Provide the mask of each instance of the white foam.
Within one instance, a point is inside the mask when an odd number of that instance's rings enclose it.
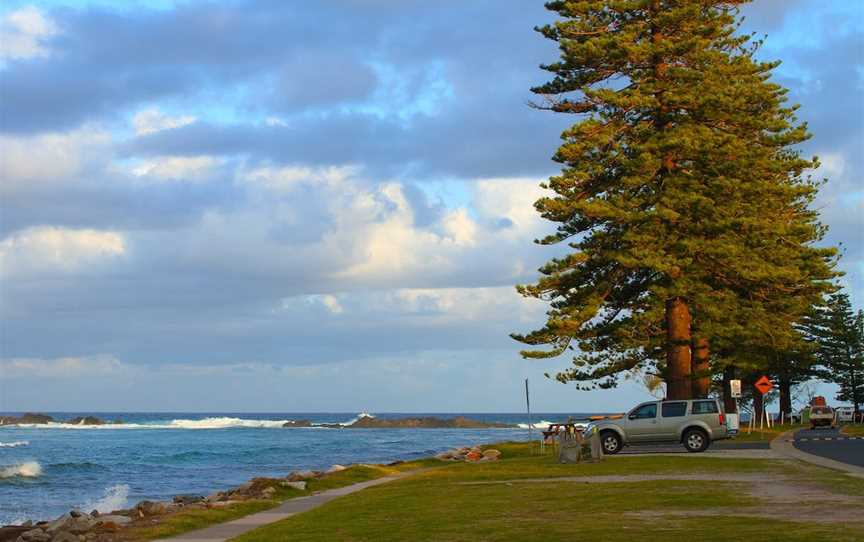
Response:
[[[226,417],[213,417],[196,420],[190,419],[176,419],[166,423],[110,423],[99,425],[86,425],[55,422],[44,424],[19,424],[20,428],[96,430],[133,429],[217,429],[237,427],[262,428],[281,428],[288,420],[261,420]]]
[[[127,506],[130,488],[127,484],[119,484],[107,488],[102,498],[98,500],[89,502],[80,508],[83,511],[88,512],[95,509],[100,513],[109,513],[116,510],[121,510]]]
[[[39,477],[42,473],[41,465],[35,461],[30,461],[4,468],[5,469],[0,470],[0,479],[16,477]]]
[[[353,418],[347,422],[338,424],[344,426],[350,426],[358,421],[363,418],[375,418],[375,416],[365,411],[363,411]]]
[[[16,441],[14,442],[0,442],[0,448],[12,448],[25,446],[29,445],[29,441]]]

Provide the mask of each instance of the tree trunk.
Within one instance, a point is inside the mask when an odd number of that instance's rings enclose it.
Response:
[[[667,349],[667,399],[688,399],[692,398],[691,373],[691,333],[690,329],[691,319],[688,307],[683,298],[677,297],[666,301]]]
[[[730,385],[731,380],[735,379],[735,366],[727,366],[723,372],[722,389],[723,387],[722,393],[724,404],[724,411],[727,413],[734,413],[738,412],[736,399],[732,397]]]
[[[790,414],[792,410],[791,389],[792,385],[790,379],[782,377],[779,380],[779,407],[781,413]]]
[[[692,393],[694,398],[707,398],[710,391],[710,387],[709,344],[707,338],[699,337],[693,340],[692,353],[692,373],[693,377],[692,384]]]

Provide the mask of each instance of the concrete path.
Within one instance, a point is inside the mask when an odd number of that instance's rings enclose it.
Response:
[[[854,477],[864,478],[864,467],[833,459],[805,451],[796,447],[795,432],[789,431],[780,435],[771,442],[771,450],[786,457],[793,458],[835,470],[841,471]],[[825,441],[826,445],[838,441]]]
[[[312,509],[339,497],[346,495],[374,486],[390,482],[406,475],[400,474],[380,478],[322,492],[304,497],[299,497],[285,502],[277,507],[228,522],[215,525],[201,530],[193,531],[167,539],[160,539],[166,542],[223,542],[264,525],[275,522]]]

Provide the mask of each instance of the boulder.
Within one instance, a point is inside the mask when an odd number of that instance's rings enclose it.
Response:
[[[280,483],[284,487],[288,487],[296,489],[302,491],[306,491],[307,483],[304,481],[284,481]]]
[[[490,449],[483,451],[483,454],[484,458],[491,460],[496,460],[500,458],[501,454],[500,450],[494,449]]]
[[[474,462],[478,461],[483,458],[483,454],[479,452],[475,451],[471,451],[465,456],[465,460],[468,461]]]
[[[59,533],[52,538],[52,542],[80,542],[79,536],[68,531],[64,531]]]
[[[177,504],[186,505],[203,501],[205,500],[205,497],[196,495],[178,495],[173,498],[173,503]]]
[[[313,426],[311,420],[289,420],[282,425],[282,427],[286,428],[309,427]]]
[[[131,522],[131,518],[127,516],[119,515],[107,514],[99,517],[97,524],[101,525],[105,525],[110,523],[116,525],[125,525]]]
[[[276,488],[271,486],[266,488],[261,491],[260,496],[266,499],[271,499],[275,496],[276,492]]]
[[[162,515],[169,512],[165,503],[144,500],[138,503],[135,507],[141,517]]]
[[[19,540],[26,542],[50,542],[52,537],[53,536],[41,529],[37,528],[25,532],[20,535]]]
[[[309,470],[294,472],[288,475],[287,479],[290,481],[301,481],[310,479],[316,477],[316,473]]]
[[[44,414],[32,413],[28,412],[19,417],[9,416],[0,417],[0,425],[36,424],[45,424],[55,421],[52,417]]]
[[[0,527],[0,542],[10,542],[16,540],[24,533],[33,529],[32,525],[22,524],[23,525],[11,526],[6,526]]]
[[[328,474],[342,471],[347,469],[347,467],[338,464],[334,464],[325,472]]]

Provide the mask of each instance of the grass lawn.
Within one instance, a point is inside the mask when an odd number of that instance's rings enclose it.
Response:
[[[495,446],[504,452],[502,461],[478,464],[453,463],[420,472],[397,482],[371,488],[340,498],[313,510],[239,536],[234,542],[322,541],[479,540],[586,540],[669,541],[671,536],[691,540],[829,541],[864,540],[864,523],[823,523],[794,521],[796,514],[786,514],[786,520],[766,511],[764,496],[747,491],[751,478],[767,481],[774,477],[854,495],[864,492],[864,483],[830,471],[793,462],[758,459],[730,459],[689,454],[678,456],[618,456],[595,464],[559,465],[552,456],[529,455],[526,445],[508,444]],[[669,475],[669,479],[627,480],[595,478],[610,475]],[[675,480],[675,474],[711,474],[716,480]],[[555,480],[564,476],[594,479],[600,483]],[[793,492],[795,506],[807,506],[797,494]],[[539,483],[525,480],[530,478],[552,478]]]
[[[302,491],[291,488],[279,487],[273,499],[265,499],[245,501],[223,508],[198,509],[192,508],[159,518],[159,523],[153,525],[133,526],[121,532],[125,540],[136,541],[152,540],[169,537],[236,519],[272,508],[287,500],[312,493],[345,486],[405,471],[421,468],[432,461],[440,465],[439,461],[426,459],[402,463],[394,467],[358,465],[352,466],[345,470],[307,481],[307,491]]]
[[[787,431],[796,431],[802,429],[809,428],[809,425],[801,424],[786,424],[782,425],[776,425],[770,428],[765,427],[761,431],[758,427],[748,434],[746,426],[742,426],[738,435],[732,440],[742,442],[769,441]]]
[[[864,425],[860,424],[854,425],[846,425],[842,426],[842,433],[852,436],[864,436]]]

